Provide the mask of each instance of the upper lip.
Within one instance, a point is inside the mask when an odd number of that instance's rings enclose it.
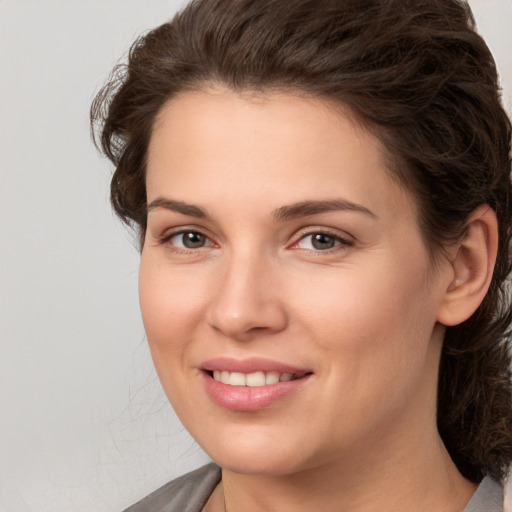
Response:
[[[300,374],[311,373],[306,369],[297,367],[277,361],[268,359],[255,357],[242,359],[237,359],[225,357],[218,357],[206,361],[202,364],[201,368],[206,371],[220,371],[237,372],[249,374],[259,371],[268,372],[274,371],[280,373]]]

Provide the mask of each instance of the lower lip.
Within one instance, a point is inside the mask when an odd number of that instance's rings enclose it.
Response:
[[[303,377],[294,380],[279,382],[275,384],[254,387],[246,386],[232,386],[216,381],[208,372],[202,372],[203,377],[208,395],[218,405],[224,408],[234,411],[245,411],[250,412],[263,410],[278,402],[282,399],[299,391],[310,378],[312,374],[308,374]]]

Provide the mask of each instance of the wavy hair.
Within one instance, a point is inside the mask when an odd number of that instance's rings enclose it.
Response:
[[[194,0],[171,20],[139,38],[133,45],[126,64],[119,65],[95,99],[90,112],[97,145],[115,165],[111,186],[111,204],[121,219],[138,230],[142,245],[146,228],[145,169],[148,145],[155,117],[166,102],[180,91],[200,89],[217,82],[235,91],[292,90],[347,105],[367,129],[380,139],[388,151],[390,173],[412,194],[418,204],[420,229],[434,260],[452,242],[463,235],[469,214],[480,204],[490,204],[498,218],[499,242],[498,255],[490,289],[477,311],[465,323],[447,328],[441,360],[438,390],[438,428],[449,453],[463,475],[476,482],[486,474],[502,480],[512,459],[512,394],[509,341],[512,312],[507,280],[512,268],[511,247],[512,198],[510,173],[511,124],[500,102],[500,91],[494,59],[482,38],[476,33],[473,16],[466,2],[459,0]]]

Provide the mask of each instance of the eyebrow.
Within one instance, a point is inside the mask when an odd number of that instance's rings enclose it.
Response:
[[[332,200],[310,201],[305,201],[286,206],[280,207],[272,213],[275,220],[288,220],[327,212],[334,211],[350,211],[362,213],[371,217],[377,219],[377,215],[367,208],[359,204],[343,199],[336,199]]]
[[[210,219],[211,217],[205,209],[185,202],[162,197],[158,197],[147,205],[147,213],[157,208],[161,208],[177,212],[189,216],[205,219]]]
[[[281,207],[275,210],[272,214],[275,221],[284,221],[332,211],[349,211],[362,213],[371,217],[377,219],[377,215],[367,208],[359,204],[343,199],[335,199],[333,200],[312,200],[304,201]],[[148,213],[154,209],[161,208],[177,212],[185,215],[203,219],[212,219],[211,215],[204,209],[198,206],[181,201],[163,197],[159,197],[148,204],[147,209]]]

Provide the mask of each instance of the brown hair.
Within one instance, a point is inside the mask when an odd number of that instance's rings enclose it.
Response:
[[[168,22],[138,39],[131,48],[128,63],[118,66],[91,106],[92,125],[99,125],[99,145],[116,167],[111,183],[111,201],[120,219],[138,228],[142,244],[146,227],[145,160],[153,122],[164,103],[178,92],[220,83],[235,91],[280,89],[293,90],[346,104],[388,148],[391,172],[415,196],[420,212],[419,224],[434,259],[446,245],[463,234],[469,214],[480,204],[488,204],[497,212],[500,248],[489,292],[475,314],[463,324],[447,328],[441,362],[438,392],[438,426],[442,439],[462,474],[477,482],[485,473],[502,480],[512,459],[512,393],[509,344],[512,313],[505,280],[512,270],[511,243],[512,196],[510,177],[511,124],[500,103],[499,88],[494,60],[483,39],[475,32],[473,16],[466,2],[455,0],[195,0]]]

